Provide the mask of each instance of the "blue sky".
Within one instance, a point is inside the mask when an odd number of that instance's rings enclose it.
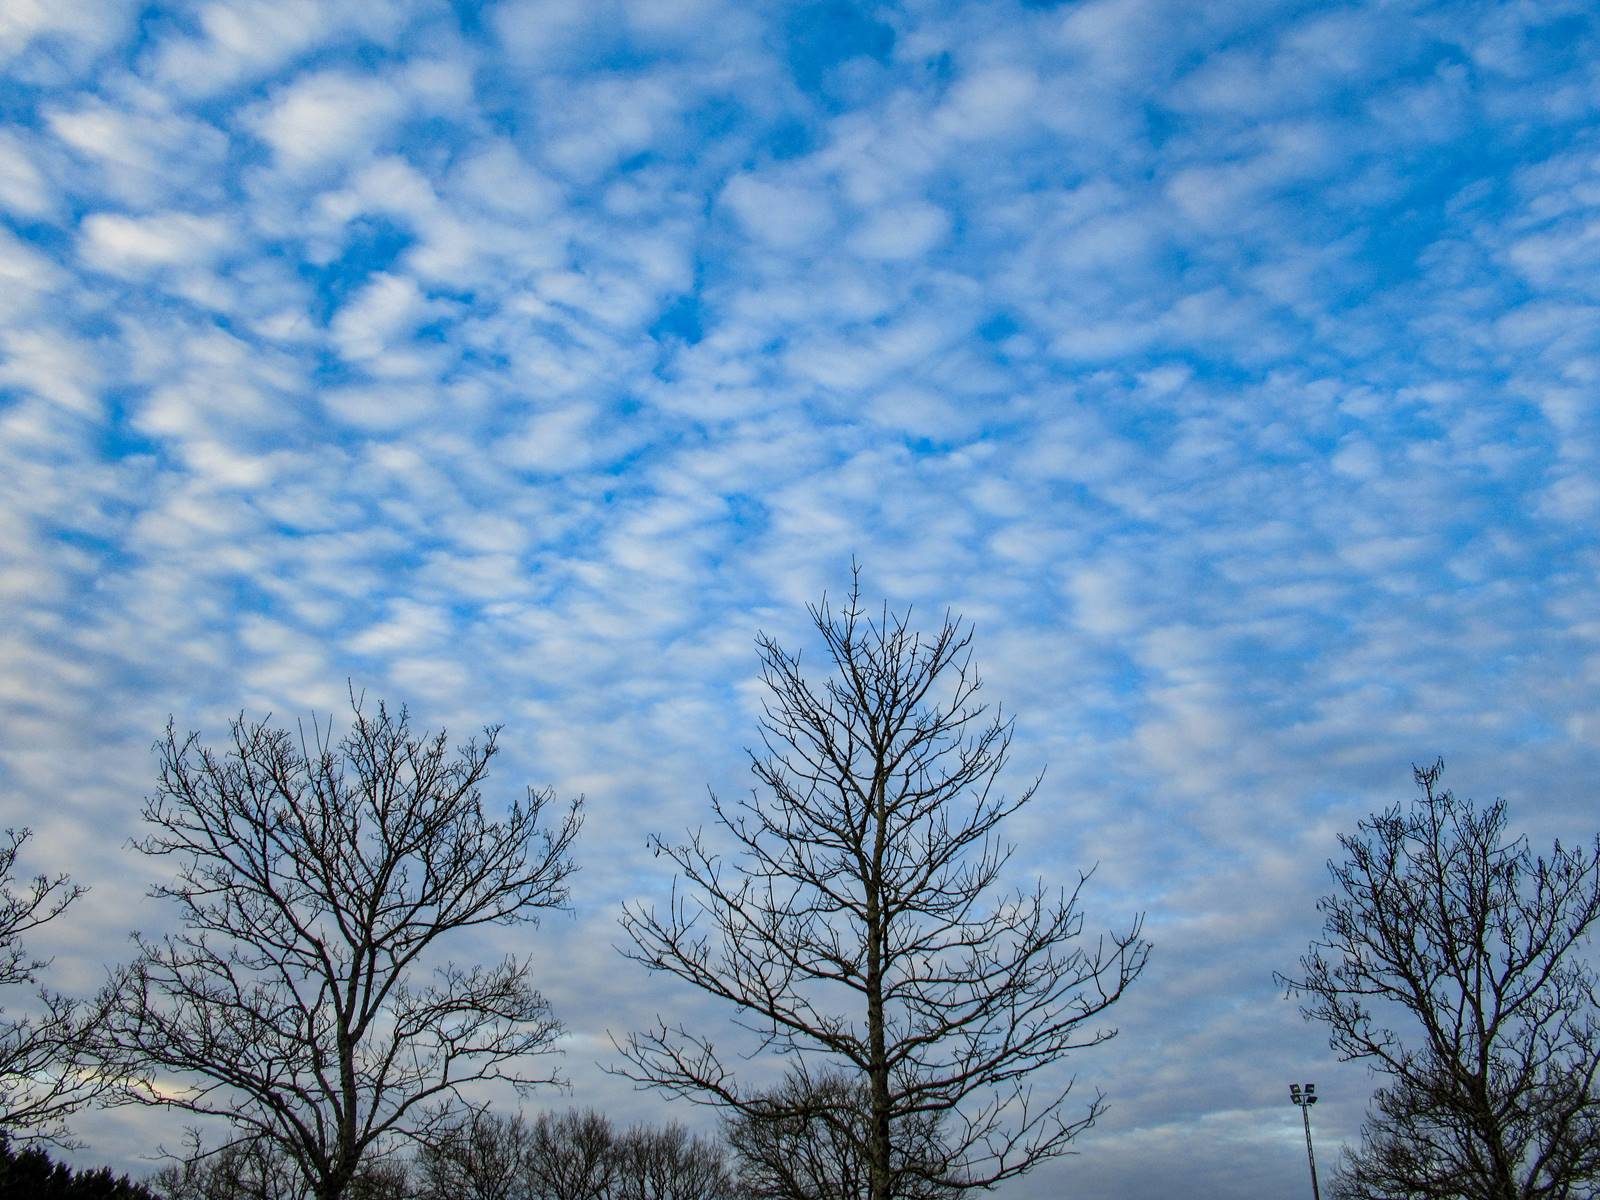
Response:
[[[706,793],[748,786],[740,749],[755,739],[757,629],[802,645],[805,601],[844,587],[855,555],[869,595],[973,619],[989,694],[1018,715],[1015,786],[1048,763],[1042,796],[1016,824],[1019,872],[1066,880],[1095,862],[1091,928],[1145,909],[1156,952],[1111,1044],[1068,1065],[1113,1106],[1076,1155],[1004,1190],[1011,1197],[1292,1194],[1306,1171],[1288,1080],[1317,1079],[1323,1163],[1358,1125],[1370,1080],[1333,1059],[1271,981],[1306,946],[1337,832],[1409,791],[1409,765],[1443,755],[1457,791],[1505,798],[1536,838],[1592,836],[1600,708],[1596,519],[1600,514],[1600,31],[1588,2],[753,4],[719,0],[130,4],[11,2],[0,31],[0,816],[38,829],[36,867],[66,867],[96,890],[54,931],[57,986],[88,988],[162,912],[138,899],[149,869],[126,852],[165,718],[216,736],[232,713],[338,711],[349,679],[457,732],[504,721],[503,795],[531,783],[589,797],[573,916],[481,948],[530,950],[569,1036],[570,1101],[639,1117],[701,1119],[605,1078],[607,1037],[665,1012],[720,1016],[630,970],[611,951],[619,903],[665,889],[643,837],[705,820]],[[83,1121],[97,1157],[131,1164],[150,1139],[150,1117],[122,1111]]]

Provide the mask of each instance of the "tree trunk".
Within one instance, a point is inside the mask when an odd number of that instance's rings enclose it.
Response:
[[[890,1200],[890,1102],[881,965],[882,936],[875,922],[871,922],[869,936],[868,971],[868,1016],[870,1109],[872,1124],[869,1148],[869,1200]]]
[[[886,917],[883,906],[881,875],[885,847],[887,818],[882,759],[880,754],[872,790],[875,828],[870,873],[866,880],[867,984],[870,1111],[872,1120],[869,1161],[870,1171],[869,1200],[890,1200],[891,1182],[890,1166],[891,1158],[889,1076],[884,1004],[884,953],[887,940]]]

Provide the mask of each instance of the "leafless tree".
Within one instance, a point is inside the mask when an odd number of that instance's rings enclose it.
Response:
[[[1329,867],[1337,890],[1318,904],[1325,917],[1323,935],[1301,960],[1301,976],[1286,982],[1304,998],[1304,1016],[1328,1025],[1331,1045],[1346,1060],[1364,1060],[1390,1082],[1376,1094],[1358,1150],[1346,1156],[1335,1188],[1341,1197],[1407,1200],[1532,1200],[1536,1197],[1590,1197],[1600,1194],[1600,1027],[1595,972],[1582,946],[1600,913],[1600,842],[1592,851],[1555,846],[1549,858],[1535,857],[1524,838],[1508,839],[1504,802],[1482,809],[1439,789],[1442,763],[1414,772],[1422,797],[1408,812],[1397,806],[1361,822],[1357,834],[1340,836],[1347,861]]]
[[[530,1200],[533,1193],[533,1132],[520,1112],[508,1118],[480,1109],[467,1109],[438,1129],[428,1141],[418,1147],[416,1167],[421,1200]]]
[[[739,1194],[720,1147],[714,1140],[690,1135],[681,1125],[672,1124],[664,1127],[636,1126],[619,1137],[615,1149],[616,1164],[609,1200],[738,1200]]]
[[[770,1116],[733,1112],[725,1124],[725,1136],[735,1156],[740,1184],[748,1200],[863,1200],[868,1196],[870,1177],[867,1134],[871,1127],[869,1094],[859,1077],[833,1072],[814,1079],[796,1068],[769,1098]],[[959,1190],[940,1181],[947,1174],[939,1114],[914,1114],[900,1119],[891,1131],[892,1173],[902,1181],[900,1194],[910,1200],[949,1200]],[[919,1164],[920,1170],[906,1170],[907,1159]]]
[[[732,1182],[716,1143],[691,1136],[679,1126],[639,1126],[618,1134],[609,1119],[598,1112],[573,1110],[558,1114],[543,1113],[530,1122],[520,1114],[505,1118],[487,1112],[466,1112],[418,1153],[419,1200],[733,1200]]]
[[[125,1098],[227,1120],[242,1140],[275,1143],[299,1165],[318,1200],[344,1196],[366,1156],[401,1137],[425,1137],[467,1083],[503,1078],[525,1087],[551,1078],[527,1073],[537,1057],[552,1053],[560,1026],[530,980],[525,959],[465,967],[442,958],[441,941],[489,924],[529,923],[567,901],[571,845],[580,825],[578,801],[549,823],[551,792],[531,792],[497,820],[486,809],[479,787],[496,752],[496,728],[450,753],[445,734],[413,736],[405,710],[368,712],[353,698],[354,725],[337,743],[328,724],[297,736],[264,722],[234,721],[230,746],[220,753],[169,729],[159,743],[160,785],[143,812],[153,831],[137,848],[176,861],[176,881],[153,891],[178,907],[182,931],[158,939],[135,935],[140,955],[124,973],[104,1043],[134,1074],[124,1085]]]
[[[1039,779],[1010,799],[998,791],[1013,724],[974,700],[981,686],[970,659],[971,629],[949,615],[930,637],[910,630],[908,613],[871,618],[862,610],[858,571],[847,604],[836,613],[825,600],[808,610],[828,657],[829,675],[813,683],[799,661],[765,634],[758,639],[766,696],[761,751],[750,754],[759,789],[733,806],[712,797],[713,812],[735,849],[729,860],[698,832],[681,846],[656,838],[654,848],[674,861],[683,878],[664,910],[630,905],[622,919],[632,958],[728,1003],[766,1049],[813,1056],[858,1074],[868,1091],[867,1156],[870,1200],[907,1196],[934,1182],[957,1188],[989,1187],[1065,1150],[1102,1110],[1098,1094],[1077,1116],[1065,1113],[1066,1087],[1035,1096],[1028,1078],[1070,1052],[1114,1036],[1098,1021],[1140,972],[1148,956],[1139,918],[1125,931],[1084,943],[1078,896],[1087,876],[1060,894],[1035,887],[993,899],[1012,850],[999,840],[998,826],[1035,796]],[[774,1117],[770,1092],[753,1091],[706,1035],[660,1022],[619,1045],[632,1079],[757,1118]],[[925,1179],[926,1160],[893,1151],[895,1131],[930,1116],[943,1117],[946,1146],[936,1179]]]
[[[297,1164],[277,1145],[266,1140],[236,1141],[207,1150],[196,1131],[191,1131],[185,1153],[171,1161],[153,1176],[148,1186],[164,1200],[310,1200],[310,1185]]]
[[[33,995],[32,1012],[22,1016],[0,1010],[0,1135],[19,1143],[45,1142],[72,1145],[64,1121],[98,1096],[105,1090],[105,1076],[83,1058],[85,1041],[104,1016],[104,1000],[86,1004],[41,987]],[[29,829],[7,829],[0,837],[0,987],[13,988],[38,984],[38,976],[50,960],[34,958],[23,943],[26,937],[62,914],[86,890],[65,875],[34,877],[18,886],[17,858],[32,835]]]
[[[163,1200],[311,1200],[312,1189],[299,1165],[277,1144],[265,1139],[234,1141],[207,1150],[196,1131],[190,1131],[187,1153],[157,1172],[146,1186]],[[413,1200],[414,1193],[405,1163],[390,1158],[363,1161],[345,1194],[352,1200]]]
[[[540,1200],[606,1200],[610,1195],[617,1164],[615,1151],[616,1135],[609,1118],[593,1110],[571,1110],[557,1115],[542,1113],[532,1122],[529,1161],[531,1186],[529,1195]]]

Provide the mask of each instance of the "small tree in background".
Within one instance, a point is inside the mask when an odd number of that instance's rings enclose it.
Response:
[[[723,1152],[715,1142],[691,1136],[679,1126],[639,1126],[618,1134],[609,1119],[598,1112],[573,1110],[560,1114],[543,1113],[530,1122],[520,1114],[507,1118],[484,1112],[467,1112],[419,1151],[416,1166],[419,1200],[735,1200],[733,1181],[725,1166]]]
[[[603,1200],[610,1195],[617,1166],[615,1151],[616,1134],[608,1118],[593,1110],[570,1110],[558,1115],[543,1113],[531,1123],[528,1162],[528,1196],[544,1200]]]
[[[1034,1072],[1115,1034],[1098,1022],[1140,972],[1148,955],[1137,918],[1126,931],[1084,943],[1078,897],[1086,875],[1064,894],[1036,887],[997,898],[992,895],[1012,851],[999,840],[999,825],[1034,797],[1038,780],[1010,799],[998,790],[1013,724],[974,701],[981,685],[970,661],[971,631],[950,616],[927,637],[910,629],[907,614],[869,619],[860,602],[858,574],[844,609],[836,613],[825,600],[808,610],[826,653],[828,676],[814,683],[798,658],[764,635],[758,640],[766,695],[761,750],[750,757],[761,791],[732,806],[713,797],[713,812],[737,849],[727,860],[697,833],[683,846],[653,838],[654,848],[674,861],[684,881],[664,910],[630,905],[622,919],[634,959],[728,1003],[767,1050],[819,1058],[853,1075],[865,1090],[865,1152],[870,1200],[922,1194],[928,1187],[987,1188],[1062,1152],[1102,1111],[1099,1095],[1075,1116],[1064,1111],[1069,1086],[1039,1097],[1027,1084]],[[807,1116],[741,1081],[708,1036],[664,1023],[619,1045],[630,1078],[759,1120]],[[942,1153],[933,1156],[895,1151],[896,1134],[940,1122]]]
[[[235,1141],[207,1151],[196,1133],[191,1133],[187,1153],[180,1159],[168,1163],[153,1176],[148,1185],[164,1200],[310,1200],[311,1186],[295,1161],[278,1145],[267,1140]]]
[[[22,1144],[41,1141],[70,1146],[65,1120],[105,1091],[105,1078],[84,1055],[85,1042],[104,1017],[104,997],[97,1004],[84,1004],[42,988],[35,993],[36,1013],[20,1017],[0,1010],[0,1137]],[[19,885],[16,861],[32,834],[29,829],[7,829],[0,837],[0,987],[34,986],[49,960],[33,958],[22,939],[59,916],[86,891],[65,875],[35,877]]]
[[[869,1094],[859,1078],[836,1071],[813,1079],[797,1068],[766,1099],[767,1112],[761,1114],[759,1102],[748,1112],[735,1111],[725,1123],[725,1137],[734,1154],[742,1193],[751,1200],[858,1200],[868,1194],[870,1177],[868,1133],[871,1126]],[[900,1118],[891,1132],[892,1174],[902,1181],[900,1194],[910,1200],[949,1200],[958,1190],[937,1181],[947,1173],[944,1159],[947,1153],[937,1114],[914,1114]]]
[[[191,1133],[188,1154],[158,1171],[147,1184],[162,1200],[310,1200],[313,1190],[299,1166],[279,1145],[264,1139],[231,1142],[207,1151],[196,1134]],[[364,1161],[347,1189],[348,1200],[417,1200],[406,1162],[394,1156]]]
[[[616,1142],[616,1166],[609,1200],[744,1200],[726,1164],[723,1148],[714,1140],[690,1135],[681,1125],[671,1124],[663,1127],[637,1126],[626,1131]]]
[[[124,973],[103,1041],[103,1054],[129,1072],[123,1098],[227,1120],[242,1140],[279,1148],[299,1167],[317,1200],[338,1200],[359,1176],[364,1159],[396,1136],[426,1138],[465,1084],[498,1078],[526,1086],[552,1077],[527,1074],[532,1061],[551,1052],[561,1027],[529,980],[529,963],[509,958],[493,966],[463,966],[440,959],[441,944],[464,931],[492,924],[529,923],[567,901],[568,851],[581,823],[577,801],[553,824],[545,820],[552,793],[532,791],[499,820],[487,813],[479,789],[496,751],[496,728],[450,754],[445,735],[413,736],[405,710],[369,713],[353,700],[354,726],[340,742],[318,726],[311,743],[267,722],[234,721],[231,744],[220,753],[169,729],[159,744],[160,786],[143,813],[153,831],[137,848],[176,862],[176,881],[153,891],[179,908],[182,932],[155,940],[135,935],[140,955]]]
[[[1331,1045],[1344,1058],[1366,1061],[1390,1082],[1376,1094],[1357,1149],[1345,1157],[1335,1187],[1347,1199],[1498,1200],[1592,1196],[1600,1185],[1600,1019],[1595,972],[1581,946],[1600,913],[1600,845],[1588,851],[1555,845],[1548,859],[1532,855],[1525,838],[1508,838],[1503,801],[1481,809],[1438,788],[1443,763],[1414,772],[1422,797],[1408,812],[1397,806],[1361,822],[1357,834],[1340,836],[1347,861],[1329,866],[1337,890],[1318,904],[1325,917],[1323,935],[1302,959],[1300,977],[1286,982],[1305,999],[1304,1016],[1328,1025]]]
[[[534,1146],[532,1130],[521,1113],[506,1118],[484,1110],[465,1110],[434,1131],[432,1138],[418,1147],[415,1172],[420,1200],[521,1200],[531,1194]]]

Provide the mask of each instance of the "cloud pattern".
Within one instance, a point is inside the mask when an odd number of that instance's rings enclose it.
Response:
[[[185,6],[9,4],[0,32],[0,799],[6,822],[34,825],[43,862],[96,885],[56,950],[60,985],[90,987],[121,943],[144,878],[126,851],[164,718],[217,734],[232,713],[338,711],[349,679],[456,730],[506,721],[504,786],[550,782],[591,801],[575,912],[532,945],[570,1034],[577,1102],[657,1114],[600,1073],[606,1033],[695,1002],[621,970],[610,948],[618,902],[664,888],[640,835],[701,822],[705,787],[737,792],[754,726],[754,632],[803,640],[803,602],[842,586],[857,555],[874,596],[973,618],[989,690],[1019,717],[1018,764],[1050,766],[1043,797],[1015,828],[1022,871],[1059,879],[1098,861],[1091,921],[1148,909],[1157,956],[1113,1046],[1069,1066],[1114,1107],[1077,1156],[1012,1186],[1012,1195],[1226,1196],[1303,1186],[1289,1077],[1321,1079],[1324,1152],[1355,1131],[1370,1080],[1332,1058],[1271,983],[1314,933],[1323,862],[1358,815],[1406,795],[1407,765],[1443,753],[1459,791],[1503,795],[1536,838],[1592,834],[1600,685],[1596,520],[1600,515],[1600,28],[1582,1],[1184,4],[1176,0],[746,5],[710,0],[319,3],[212,0]],[[99,1156],[138,1154],[146,1117],[116,1112],[87,1120]]]

